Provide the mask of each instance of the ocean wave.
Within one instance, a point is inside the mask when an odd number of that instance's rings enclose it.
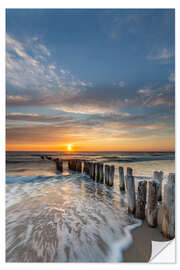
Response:
[[[44,181],[52,179],[56,179],[60,177],[59,176],[55,176],[51,175],[53,176],[37,175],[39,176],[7,176],[6,179],[6,183],[8,184],[13,183],[28,182],[35,182]]]
[[[134,162],[140,162],[149,161],[153,161],[160,160],[158,161],[169,160],[174,160],[174,157],[169,156],[165,157],[161,156],[161,157],[154,156],[156,157],[140,157],[126,158],[112,157],[108,158],[110,157],[102,157],[101,161],[108,162],[122,162],[124,163],[129,162],[133,163]]]

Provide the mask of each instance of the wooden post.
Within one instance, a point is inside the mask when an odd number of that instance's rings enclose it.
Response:
[[[162,186],[163,172],[154,171],[153,176],[153,178],[156,182],[157,180],[157,200],[160,201],[162,200]]]
[[[135,188],[134,177],[132,175],[128,175],[127,173],[126,180],[127,195],[128,199],[128,211],[129,213],[134,214],[135,212]]]
[[[90,162],[90,178],[93,179],[93,167],[94,167],[92,162]]]
[[[70,171],[70,160],[68,160],[68,168]]]
[[[121,191],[124,191],[125,189],[124,174],[124,168],[123,167],[119,167],[119,174],[120,188]]]
[[[147,222],[150,227],[156,227],[157,223],[157,182],[154,180],[148,182],[148,194],[147,207],[146,216]]]
[[[103,183],[104,181],[103,166],[103,163],[100,163],[99,166],[99,179],[100,183]]]
[[[164,175],[163,171],[160,171],[159,173],[160,187],[160,193],[158,199],[160,202],[162,199],[162,191],[163,179]]]
[[[111,165],[109,171],[109,186],[113,186],[114,178],[114,169],[115,171],[114,165]]]
[[[96,166],[96,182],[99,182],[100,180],[100,163],[97,163]]]
[[[90,177],[90,161],[88,161],[87,172],[87,173]]]
[[[110,166],[109,165],[105,165],[105,184],[108,185],[109,183],[109,174]]]
[[[73,170],[73,160],[70,161],[71,166],[71,170]]]
[[[84,160],[83,173],[86,173],[86,160]]]
[[[160,230],[162,233],[162,226],[163,212],[163,208],[162,201],[158,201],[157,204],[157,209],[158,207],[157,214],[157,223]]]
[[[168,238],[172,240],[175,236],[175,174],[171,173],[170,173],[168,177],[168,182],[164,187],[164,192],[163,211],[162,230],[163,235]]]
[[[86,172],[87,175],[89,175],[89,161],[87,161]]]
[[[96,163],[93,163],[93,166],[92,171],[93,169],[92,175],[92,179],[95,180],[96,178]]]
[[[129,167],[127,167],[127,176],[132,176],[133,174],[133,169]]]
[[[139,181],[138,184],[137,196],[136,209],[136,217],[140,219],[145,219],[145,213],[146,197],[146,189],[147,185],[146,181],[142,180],[144,181]]]
[[[61,173],[63,170],[63,163],[61,159],[60,161],[58,157],[56,160],[56,169],[60,171]]]
[[[79,172],[81,173],[82,171],[82,161],[80,160],[78,160],[78,169],[77,167],[78,171]]]
[[[83,161],[79,160],[79,171],[81,174],[82,170],[82,162]]]

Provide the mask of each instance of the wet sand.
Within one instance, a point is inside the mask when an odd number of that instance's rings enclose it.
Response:
[[[122,260],[125,262],[149,262],[150,258],[151,258],[152,246],[152,241],[168,241],[168,239],[164,237],[161,233],[159,228],[152,228],[147,225],[146,221],[143,221],[142,226],[141,226],[137,228],[132,231],[131,232],[133,238],[133,242],[131,245],[123,254],[124,259]]]

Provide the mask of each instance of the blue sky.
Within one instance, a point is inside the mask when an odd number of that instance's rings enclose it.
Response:
[[[68,144],[72,144],[74,149],[89,150],[134,150],[153,149],[167,150],[174,148],[174,28],[174,10],[166,9],[135,9],[95,10],[30,9],[7,9],[6,14],[6,82],[7,104],[7,141],[8,149],[22,149],[26,146],[37,150],[40,145],[53,149],[57,148],[61,150]],[[48,132],[49,136],[44,135]]]

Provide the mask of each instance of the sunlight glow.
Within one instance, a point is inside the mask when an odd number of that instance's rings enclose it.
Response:
[[[71,145],[68,145],[67,148],[68,151],[72,151],[72,149]]]

